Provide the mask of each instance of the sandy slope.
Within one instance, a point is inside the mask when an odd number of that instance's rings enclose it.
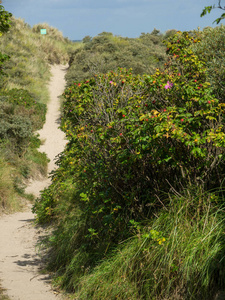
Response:
[[[41,266],[41,261],[35,246],[41,234],[33,227],[34,216],[29,209],[27,211],[10,215],[6,215],[0,218],[0,276],[3,288],[7,289],[7,294],[11,299],[20,300],[48,300],[61,299],[61,297],[56,295],[49,284],[50,280],[48,275],[42,275],[38,274],[38,270]],[[51,161],[48,166],[49,172],[55,168],[54,159],[56,155],[62,151],[66,143],[63,132],[58,129],[59,123],[59,102],[58,95],[62,94],[65,84],[64,78],[66,66],[53,66],[51,71],[53,75],[49,86],[51,100],[48,106],[48,110],[46,118],[46,122],[42,130],[39,131],[41,139],[46,141],[39,151],[46,152]],[[27,192],[32,193],[38,196],[39,192],[50,183],[50,179],[39,181],[33,181],[28,185]]]

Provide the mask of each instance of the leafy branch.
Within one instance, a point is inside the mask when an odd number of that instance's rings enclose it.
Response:
[[[224,10],[225,10],[225,6],[222,6],[221,4],[221,0],[218,0],[218,4],[217,7],[214,3],[214,5],[204,7],[204,8],[200,16],[202,17],[206,15],[206,14],[211,12],[212,10],[213,9],[218,8]],[[212,23],[215,23],[215,21],[218,25],[221,21],[221,20],[225,19],[225,13],[223,13],[223,14]]]
[[[10,12],[6,11],[5,10],[3,6],[1,4],[0,7],[0,36],[1,36],[3,32],[4,33],[8,31],[9,30],[11,21],[10,20],[12,16],[12,14]]]

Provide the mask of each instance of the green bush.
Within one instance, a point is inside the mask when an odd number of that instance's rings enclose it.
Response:
[[[131,71],[121,68],[116,72],[110,72],[106,74],[99,74],[85,81],[75,83],[66,89],[62,120],[62,128],[68,137],[68,144],[58,160],[59,167],[52,175],[53,184],[44,191],[34,206],[38,222],[43,223],[55,220],[57,226],[50,239],[50,266],[61,278],[60,285],[74,289],[83,275],[87,274],[120,243],[133,235],[133,228],[139,229],[147,224],[169,206],[168,193],[172,190],[182,195],[184,190],[208,190],[223,187],[224,160],[224,105],[215,96],[207,78],[207,67],[194,53],[191,46],[199,42],[197,35],[179,32],[166,41],[168,57],[164,70],[157,69],[154,75],[132,75]],[[203,210],[204,203],[199,202],[199,211]],[[135,285],[125,286],[135,292]]]
[[[41,103],[32,96],[27,90],[21,89],[12,89],[8,91],[2,91],[0,94],[0,101],[3,102],[11,103],[13,105],[14,109],[14,114],[23,116],[25,117],[26,116],[31,120],[32,124],[32,129],[35,130],[42,128],[43,125],[45,121],[46,109],[46,104]]]
[[[70,67],[66,75],[66,78],[69,85],[74,81],[80,81],[91,77],[95,74],[106,73],[113,70],[117,70],[118,67],[133,69],[133,74],[141,74],[146,73],[153,74],[156,67],[162,67],[165,60],[165,47],[162,42],[163,36],[157,30],[149,34],[142,34],[140,38],[132,39],[115,36],[111,33],[104,32],[95,37],[92,38],[88,36],[83,39],[83,46],[71,53],[70,62]]]
[[[204,61],[207,68],[207,72],[208,80],[211,84],[215,95],[221,102],[224,102],[225,80],[225,65],[224,61],[225,41],[225,26],[221,24],[221,26],[213,28],[207,27],[201,32],[195,32],[200,38],[200,42],[193,45],[193,50],[198,56],[202,61]]]
[[[9,185],[13,195],[1,202],[0,208],[5,207],[10,210],[16,209],[15,201],[17,193],[24,196],[24,185],[23,181],[38,174],[46,175],[47,171],[47,163],[48,161],[46,155],[38,152],[37,149],[40,145],[40,141],[37,136],[34,135],[34,131],[41,128],[44,124],[46,111],[46,105],[38,102],[34,98],[27,90],[19,89],[12,89],[12,90],[0,92],[0,158],[11,166],[11,177],[7,186],[5,180],[3,180],[4,176],[7,178],[7,173],[4,167],[1,184],[2,193],[5,193],[5,189]]]
[[[16,148],[14,150],[16,153],[16,150],[20,156],[24,150],[27,146],[29,142],[29,138],[31,137],[32,133],[32,129],[30,119],[19,116],[12,116],[14,117],[9,117],[6,119],[2,119],[0,122],[0,140],[10,139],[11,145]]]

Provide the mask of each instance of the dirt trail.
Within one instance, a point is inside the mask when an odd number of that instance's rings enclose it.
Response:
[[[2,287],[6,289],[9,297],[13,300],[59,300],[63,298],[53,292],[51,288],[49,275],[40,275],[38,272],[42,263],[35,246],[40,236],[40,232],[33,227],[34,216],[30,210],[10,215],[5,215],[0,218],[0,276]],[[48,167],[48,173],[56,167],[54,161],[55,156],[62,151],[66,143],[63,132],[58,129],[59,123],[59,101],[58,96],[62,94],[65,84],[64,78],[66,66],[52,66],[52,78],[49,85],[50,97],[50,101],[46,118],[46,122],[42,130],[39,131],[40,136],[45,142],[40,149],[41,152],[46,152],[50,160]],[[34,181],[30,183],[26,190],[28,192],[38,196],[40,191],[50,183],[50,179],[39,181]]]

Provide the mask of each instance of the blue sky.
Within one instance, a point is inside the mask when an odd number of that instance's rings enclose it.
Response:
[[[183,31],[196,29],[199,27],[202,29],[207,26],[216,27],[211,23],[222,14],[222,10],[216,9],[206,16],[201,18],[200,15],[203,8],[209,5],[216,4],[217,0],[3,0],[2,3],[6,10],[12,13],[15,17],[24,19],[26,23],[32,25],[45,22],[63,32],[64,36],[72,40],[79,40],[88,35],[93,37],[104,31],[111,32],[115,35],[126,37],[138,37],[142,32],[149,33],[155,28],[163,32],[170,29],[174,29]]]

